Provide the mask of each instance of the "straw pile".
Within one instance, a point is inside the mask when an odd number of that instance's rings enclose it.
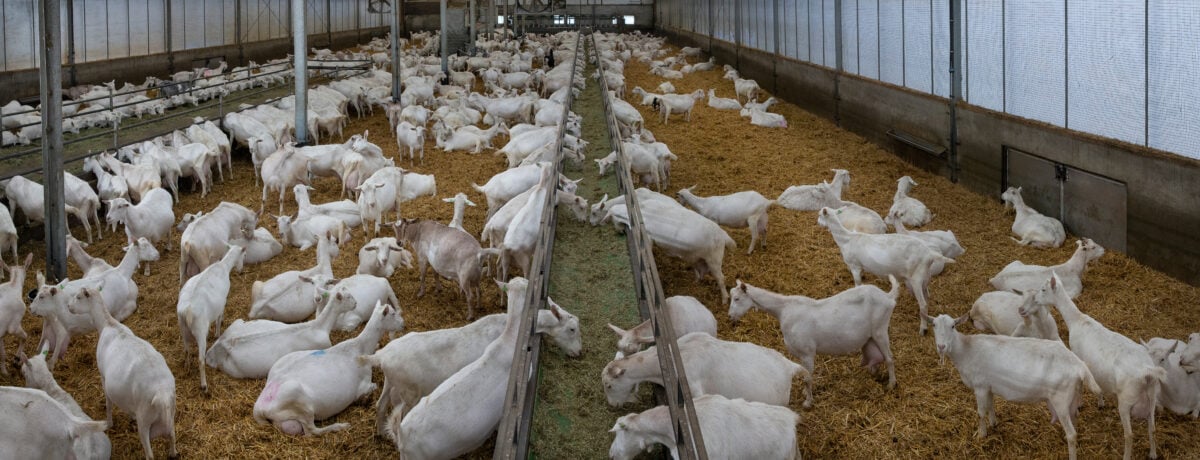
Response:
[[[681,158],[673,163],[671,192],[697,183],[696,194],[707,196],[753,189],[772,199],[790,185],[816,183],[831,178],[831,167],[851,170],[852,180],[843,197],[886,215],[899,176],[910,175],[919,183],[911,195],[923,201],[937,215],[926,229],[953,230],[967,252],[930,283],[930,314],[964,315],[977,297],[991,288],[987,280],[1013,259],[1048,266],[1067,260],[1074,250],[1073,237],[1060,249],[1043,250],[1021,247],[1008,238],[1013,215],[1005,213],[997,197],[978,195],[915,167],[859,137],[789,103],[771,109],[786,116],[790,126],[784,130],[755,127],[735,111],[718,111],[699,101],[689,124],[676,115],[667,126],[649,107],[641,107],[647,126]],[[1002,451],[1004,457],[1065,457],[1066,448],[1060,427],[1049,425],[1049,414],[1044,405],[1019,405],[997,400],[998,426],[983,440],[974,439],[976,420],[974,399],[949,363],[939,366],[932,338],[918,336],[917,304],[910,293],[903,293],[890,328],[899,389],[886,391],[886,376],[873,378],[859,367],[859,357],[816,357],[815,408],[802,411],[799,384],[794,388],[792,408],[803,415],[798,437],[804,458],[985,458]],[[1159,337],[1181,338],[1200,329],[1200,290],[1146,267],[1113,250],[1090,265],[1078,306],[1108,327],[1137,340]],[[829,232],[816,224],[816,212],[798,212],[776,207],[771,211],[767,250],[745,255],[750,238],[748,229],[727,229],[740,248],[726,253],[724,271],[729,287],[738,279],[776,292],[825,298],[853,286],[853,281]],[[691,270],[677,259],[657,256],[666,295],[695,295],[717,315],[721,339],[756,342],[785,352],[778,322],[762,312],[749,313],[737,328],[732,327],[712,279],[696,282]],[[1080,458],[1110,458],[1121,454],[1124,439],[1112,398],[1104,409],[1096,409],[1096,396],[1087,395],[1077,423]],[[1200,456],[1200,428],[1193,420],[1159,410],[1157,436],[1160,456],[1190,458]],[[733,86],[719,70],[692,74],[674,82],[678,94],[715,87],[718,96],[733,97]],[[663,80],[649,73],[646,64],[631,61],[626,68],[627,89],[637,86],[653,91]],[[1135,424],[1134,456],[1147,455],[1148,444],[1144,422]],[[886,289],[887,281],[867,275],[866,281]],[[971,325],[963,325],[959,331],[973,333]]]
[[[176,378],[177,396],[176,430],[179,450],[183,456],[217,458],[380,458],[396,455],[392,442],[375,436],[375,401],[378,391],[334,418],[317,425],[349,421],[351,429],[318,437],[291,438],[271,427],[257,425],[252,418],[252,407],[263,385],[263,380],[236,380],[210,368],[208,372],[210,396],[200,392],[195,349],[187,359],[181,345],[175,310],[180,286],[178,279],[178,233],[171,252],[160,245],[161,260],[153,264],[151,276],[143,276],[140,271],[133,277],[140,289],[137,312],[124,322],[139,336],[150,341],[165,358]],[[397,165],[420,173],[436,173],[439,194],[436,198],[424,197],[403,204],[405,218],[431,218],[446,223],[452,218],[453,206],[440,200],[459,192],[467,192],[480,207],[467,208],[463,227],[476,235],[482,230],[487,201],[470,187],[471,182],[481,183],[507,166],[504,158],[490,155],[445,154],[435,147],[430,135],[424,165],[410,166],[407,159],[401,159],[385,116],[379,112],[373,117],[351,119],[346,135],[370,130],[370,139],[382,147],[386,156],[396,157]],[[420,331],[466,325],[466,305],[454,282],[443,280],[440,293],[430,288],[423,298],[415,298],[419,283],[416,270],[405,270],[392,277],[408,331]],[[63,388],[75,397],[90,417],[104,418],[104,397],[95,363],[96,333],[74,339],[66,355],[53,372]],[[315,252],[286,247],[281,255],[261,265],[246,265],[244,273],[233,273],[225,324],[249,314],[251,284],[288,270],[305,269],[315,265]],[[175,208],[177,218],[186,212],[209,211],[224,199],[258,210],[262,190],[253,184],[251,163],[244,152],[235,152],[235,178],[216,185],[211,195],[202,200],[197,193],[184,193]],[[136,458],[143,455],[131,415],[117,410],[114,415],[114,426],[108,430],[115,458]],[[342,247],[332,266],[336,277],[353,275],[357,266],[357,250],[370,239],[356,228],[354,240]],[[26,283],[27,290],[35,287],[33,272],[44,267],[42,226],[24,231],[20,245],[22,256],[32,250],[36,259]],[[117,235],[107,233],[87,250],[116,265],[122,257],[123,230]],[[320,203],[339,199],[340,182],[329,177],[315,181],[312,202]],[[495,284],[483,282],[483,308],[475,310],[477,316],[503,312]],[[25,350],[35,350],[41,327],[41,319],[28,314],[22,324],[30,336]],[[15,376],[0,376],[0,385],[23,385],[23,380]],[[161,439],[152,443],[158,457],[167,454],[167,442]],[[267,214],[278,212],[278,195],[272,195],[266,206]],[[492,447],[490,442],[472,456],[490,459]],[[297,207],[289,190],[285,210],[293,215]],[[267,215],[259,224],[275,231],[274,220]],[[334,332],[335,343],[357,334]],[[82,273],[70,262],[69,276],[76,279]],[[395,236],[390,228],[384,227],[378,236]],[[73,233],[82,238],[82,229],[75,225]],[[382,383],[382,375],[376,371],[374,382]],[[437,278],[431,271],[428,282]]]

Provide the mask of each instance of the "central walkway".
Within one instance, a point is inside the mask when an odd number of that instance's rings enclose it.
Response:
[[[607,405],[600,378],[601,372],[615,353],[616,336],[607,326],[608,322],[626,329],[639,323],[630,260],[624,236],[616,233],[611,225],[593,226],[577,220],[569,210],[560,208],[549,291],[552,299],[579,317],[582,330],[584,350],[580,358],[570,358],[554,347],[544,347],[541,356],[540,379],[530,438],[531,452],[539,458],[573,459],[607,457],[607,448],[611,443],[610,429],[616,418],[629,412],[629,408],[617,409]],[[568,160],[563,174],[573,179],[583,178],[577,193],[592,204],[607,194],[611,198],[619,194],[615,173],[598,180],[594,159],[605,157],[611,150],[600,87],[595,80],[588,78],[588,86],[574,102],[572,110],[583,118],[582,136],[589,143],[581,171]],[[596,68],[590,62],[582,75],[590,76]]]

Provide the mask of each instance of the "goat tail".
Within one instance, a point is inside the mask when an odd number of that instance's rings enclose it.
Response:
[[[889,275],[889,280],[891,284],[891,289],[888,293],[889,296],[894,302],[898,300],[900,293],[901,288],[901,284],[897,278],[893,275]]]
[[[486,193],[482,186],[479,185],[473,182],[472,181],[471,185],[473,189],[477,191],[486,195]]]
[[[361,355],[356,358],[356,361],[359,366],[378,367],[381,365],[380,359],[373,354],[369,355]]]

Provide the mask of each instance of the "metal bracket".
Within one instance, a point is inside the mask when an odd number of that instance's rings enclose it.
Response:
[[[1068,169],[1066,165],[1059,163],[1054,163],[1055,175],[1055,179],[1061,182],[1066,182],[1068,179]]]

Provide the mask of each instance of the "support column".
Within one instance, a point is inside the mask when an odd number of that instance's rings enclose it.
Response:
[[[77,85],[76,54],[75,46],[74,15],[74,0],[67,0],[66,6],[67,8],[67,40],[69,75],[69,82],[72,87]]]
[[[332,21],[331,0],[326,0],[325,4],[326,8],[326,15],[327,47],[331,48],[333,47],[332,36]]]
[[[390,44],[391,48],[392,96],[393,102],[399,103],[401,99],[402,88],[401,81],[402,65],[401,61],[400,38],[400,9],[397,1],[389,15],[390,19],[391,31]]]
[[[448,48],[448,36],[447,32],[448,28],[447,13],[447,0],[440,0],[440,43],[441,69],[444,74],[449,75],[448,62],[449,51]]]
[[[295,126],[296,142],[297,146],[307,144],[307,42],[307,33],[305,25],[305,0],[291,0],[292,25],[294,49],[295,115]]]
[[[242,24],[242,0],[235,0],[235,20],[234,24],[235,30],[235,41],[238,51],[238,61],[239,65],[246,65],[244,50]]]
[[[46,264],[48,277],[58,281],[66,277],[66,242],[65,237],[67,230],[64,203],[62,147],[62,80],[61,69],[62,65],[60,15],[61,3],[57,1],[40,1],[39,6],[39,19],[41,40],[40,99],[42,110],[43,141],[42,146],[45,219]]]
[[[174,55],[172,45],[172,0],[163,0],[165,17],[164,23],[165,41],[165,50],[167,54],[168,64],[168,74],[175,74]]]
[[[949,5],[950,17],[949,21],[950,33],[949,63],[950,85],[950,115],[949,166],[952,182],[958,182],[958,154],[957,107],[962,98],[962,76],[961,71],[963,63],[961,50],[962,42],[962,9],[959,0],[950,0]]]
[[[470,0],[468,16],[470,23],[469,35],[470,39],[468,50],[469,54],[474,55],[475,51],[477,37],[476,34],[477,30],[476,0]]]
[[[834,32],[835,62],[834,85],[834,120],[836,125],[840,126],[840,78],[844,68],[843,59],[843,41],[842,36],[843,32],[842,13],[842,0],[834,0]]]
[[[488,40],[495,40],[494,32],[496,19],[496,11],[495,0],[487,0],[487,18],[485,22],[486,24],[486,29]]]

